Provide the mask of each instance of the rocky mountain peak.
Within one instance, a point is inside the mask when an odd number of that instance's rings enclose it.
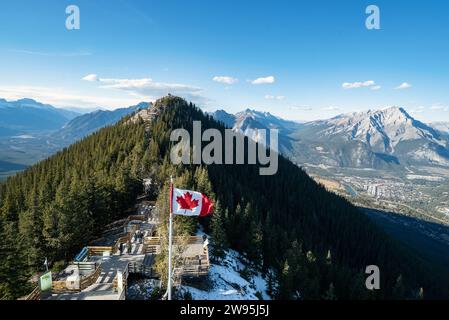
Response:
[[[428,140],[433,143],[443,144],[438,133],[434,129],[415,119],[403,108],[399,107],[391,107],[381,110],[371,110],[340,115],[329,120],[321,121],[319,125],[326,124],[322,133],[327,136],[339,134],[343,134],[349,139],[354,139],[363,142],[372,147],[374,151],[381,152],[392,153],[394,149],[400,142],[423,139]]]
[[[129,121],[134,122],[139,121],[141,118],[145,122],[149,123],[153,121],[164,109],[170,106],[175,106],[179,104],[187,104],[186,100],[180,97],[169,94],[168,95],[156,100],[155,102],[149,103],[148,107],[139,111],[131,117]]]

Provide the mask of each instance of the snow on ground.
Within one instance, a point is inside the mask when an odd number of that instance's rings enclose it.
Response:
[[[127,290],[127,300],[148,300],[152,299],[153,293],[155,289],[159,288],[160,284],[158,280],[150,279],[137,279],[128,283],[129,286]]]
[[[260,300],[256,294],[259,291],[265,301],[270,299],[266,292],[267,282],[260,273],[250,270],[249,282],[238,272],[242,270],[246,267],[242,262],[242,258],[240,254],[233,250],[229,250],[220,265],[216,264],[211,264],[209,275],[210,287],[206,289],[202,289],[187,285],[182,285],[180,289],[182,295],[188,291],[192,296],[192,300]]]

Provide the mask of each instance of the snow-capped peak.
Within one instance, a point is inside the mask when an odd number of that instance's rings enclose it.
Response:
[[[244,111],[240,112],[235,115],[236,120],[233,129],[237,131],[244,132],[248,129],[283,129],[287,128],[292,125],[292,122],[283,119],[279,117],[275,116],[268,112],[264,112],[248,109]]]
[[[382,110],[371,110],[340,115],[329,120],[321,121],[318,124],[327,124],[323,132],[326,135],[345,134],[351,139],[356,139],[368,144],[376,151],[392,153],[397,144],[404,141],[424,139],[445,146],[445,142],[440,139],[440,135],[432,128],[415,119],[407,113],[405,109],[393,106]]]

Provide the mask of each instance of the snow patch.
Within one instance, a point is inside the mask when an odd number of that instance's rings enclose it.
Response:
[[[233,250],[229,250],[220,265],[212,263],[209,274],[210,288],[206,289],[185,285],[181,285],[180,290],[182,296],[188,291],[191,295],[193,300],[259,300],[259,293],[264,300],[271,300],[266,291],[267,287],[267,281],[260,273],[253,270],[249,270],[248,274],[250,274],[248,280],[242,277],[240,271],[244,270],[245,266],[242,262],[242,258],[240,254]]]
[[[408,155],[412,158],[416,160],[424,160],[438,165],[449,166],[449,161],[445,158],[441,156],[436,152],[433,150],[426,148],[419,148],[419,149],[413,152],[408,153]]]

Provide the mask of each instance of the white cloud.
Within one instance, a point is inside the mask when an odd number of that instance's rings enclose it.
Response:
[[[18,49],[8,49],[9,52],[21,54],[32,55],[36,56],[53,57],[76,57],[91,56],[92,54],[91,52],[87,51],[62,52],[49,52],[37,51]]]
[[[275,80],[274,76],[268,76],[266,77],[261,77],[256,79],[250,82],[254,85],[265,84],[272,84],[276,81]]]
[[[374,80],[367,80],[367,81],[359,82],[346,82],[342,84],[342,88],[346,89],[350,89],[365,88],[370,87],[374,90],[376,90],[380,89],[380,86],[377,86]]]
[[[94,74],[90,74],[86,76],[81,79],[87,81],[91,82],[95,82],[100,80],[99,79],[98,75]]]
[[[312,109],[312,107],[308,106],[291,106],[290,108],[294,110],[303,111],[311,111]]]
[[[265,99],[270,100],[276,100],[280,101],[285,100],[285,96],[280,95],[278,96],[269,95],[265,95]]]
[[[399,90],[411,88],[412,86],[412,85],[406,82],[401,83],[399,86],[398,85],[395,89]]]
[[[323,108],[324,111],[336,111],[340,110],[340,108],[335,106],[331,106]]]
[[[95,81],[100,84],[100,88],[126,91],[129,95],[134,96],[147,101],[151,101],[169,93],[181,96],[189,100],[196,102],[204,102],[205,100],[201,95],[202,89],[198,87],[190,85],[177,83],[167,83],[154,81],[150,78],[134,79],[106,78],[102,78],[91,73],[82,79],[86,81]]]
[[[425,111],[425,107],[424,106],[420,106],[411,110],[409,111],[413,114],[417,114],[422,113]]]
[[[449,111],[449,106],[447,106],[440,104],[435,104],[430,107],[431,110],[438,111]]]
[[[63,107],[96,108],[101,107],[111,109],[133,105],[144,100],[135,97],[123,98],[124,97],[100,96],[96,96],[81,94],[76,92],[68,91],[62,88],[31,86],[4,86],[0,85],[0,97],[10,100],[16,100],[24,98],[31,98],[43,103],[54,105],[52,106]]]
[[[376,91],[381,89],[381,86],[379,85],[374,85],[376,86],[372,86],[371,89],[371,90]]]
[[[234,84],[238,82],[238,80],[239,79],[228,76],[214,76],[213,79],[213,81],[230,85]]]

